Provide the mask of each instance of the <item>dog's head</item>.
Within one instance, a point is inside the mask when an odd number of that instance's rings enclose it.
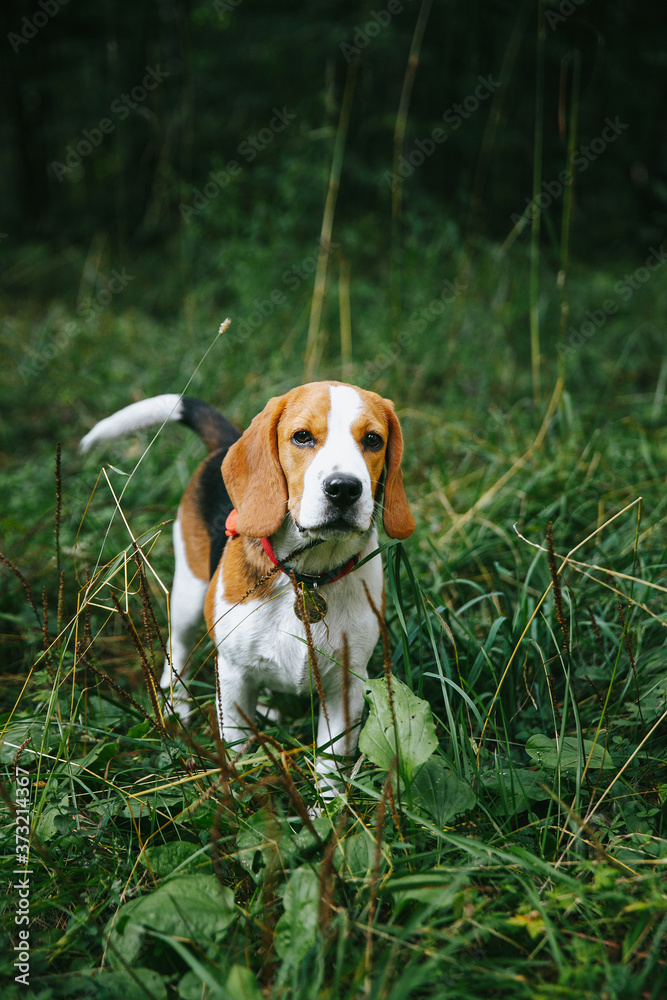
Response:
[[[224,482],[238,513],[237,529],[240,534],[256,538],[274,535],[288,514],[305,537],[316,539],[343,537],[367,531],[380,510],[386,532],[391,538],[407,538],[415,528],[404,492],[401,465],[403,446],[401,430],[392,402],[372,392],[336,382],[316,382],[295,388],[283,396],[272,398],[225,457],[222,467]]]

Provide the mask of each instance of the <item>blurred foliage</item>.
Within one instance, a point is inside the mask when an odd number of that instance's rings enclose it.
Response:
[[[179,209],[234,159],[242,169],[196,219],[208,236],[220,241],[241,238],[276,246],[286,234],[298,240],[315,239],[345,76],[358,53],[359,64],[337,215],[339,225],[366,223],[374,250],[387,225],[394,130],[418,5],[407,2],[386,6],[337,0],[273,3],[268,0],[163,0],[131,5],[106,0],[93,6],[47,0],[43,11],[28,0],[14,0],[0,12],[5,49],[0,144],[4,180],[0,194],[9,253],[26,240],[44,241],[65,255],[69,247],[89,244],[92,233],[106,233],[116,254],[157,246],[179,235],[181,279],[215,266],[198,258]],[[505,239],[512,214],[522,212],[532,193],[537,2],[456,3],[436,0],[429,15],[411,100],[403,150],[406,155],[443,123],[443,115],[473,95],[480,77],[501,85],[459,124],[444,124],[447,137],[404,184],[404,208],[426,220],[434,214],[494,239]],[[661,239],[665,221],[667,164],[663,89],[658,83],[667,58],[657,2],[635,6],[627,0],[588,0],[580,3],[546,3],[543,179],[552,181],[564,167],[566,148],[564,105],[570,95],[572,54],[578,50],[582,60],[578,146],[599,138],[607,117],[627,125],[608,155],[578,175],[575,229],[579,251],[614,253]],[[276,107],[295,116],[282,130],[267,134]],[[560,204],[550,222],[557,228]],[[59,275],[52,260],[54,288]]]

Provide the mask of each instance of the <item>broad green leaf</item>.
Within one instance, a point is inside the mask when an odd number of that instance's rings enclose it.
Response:
[[[179,982],[177,988],[177,995],[180,1000],[202,1000],[202,996],[206,996],[213,1000],[223,1000],[222,989],[212,990],[207,994],[205,991],[207,984],[196,971],[189,969],[182,977]]]
[[[476,796],[470,784],[457,777],[440,757],[431,757],[419,769],[411,784],[413,802],[427,812],[436,826],[442,827],[451,822],[459,814],[473,808],[476,803]]]
[[[287,822],[278,818],[268,810],[262,809],[246,820],[246,827],[237,839],[237,851],[235,857],[257,883],[262,881],[268,869],[278,862],[284,867],[289,868],[298,866],[302,859],[330,835],[332,827],[330,820],[326,817],[314,817],[312,821],[313,827],[319,836],[320,840],[307,828],[294,831]]]
[[[116,923],[113,917],[108,925],[109,935],[108,939],[111,945],[109,960],[110,965],[124,967],[135,962],[141,950],[145,935],[144,928],[140,925],[131,922],[133,913],[142,900],[136,899],[123,905],[116,915]]]
[[[118,912],[111,934],[111,941],[118,953],[120,961],[131,963],[135,961],[141,949],[146,929],[153,929],[163,934],[194,941],[200,946],[208,941],[219,940],[236,917],[233,894],[230,889],[222,889],[214,876],[206,873],[179,875],[167,881],[149,894],[125,904]]]
[[[100,776],[104,774],[108,762],[118,755],[118,741],[102,741],[85,755],[72,763],[79,765],[87,779],[91,777],[89,773],[91,771]]]
[[[0,763],[12,763],[17,753],[18,749],[28,737],[32,736],[32,742],[26,746],[23,752],[22,761],[24,767],[30,767],[39,751],[33,748],[33,744],[38,748],[41,737],[41,730],[31,721],[4,730],[0,744]]]
[[[256,977],[252,970],[238,964],[231,966],[225,983],[215,981],[212,977],[210,965],[203,966],[193,960],[193,955],[184,953],[185,960],[191,962],[193,967],[183,976],[178,985],[178,1000],[200,1000],[204,997],[208,1000],[264,1000],[264,995],[257,984]],[[215,975],[220,978],[219,971]]]
[[[543,801],[551,798],[548,788],[551,784],[552,776],[543,769],[532,770],[528,768],[509,767],[505,770],[486,771],[482,776],[482,782],[485,790],[499,796],[502,802],[504,813],[509,816],[525,811],[530,808],[532,802]]]
[[[333,865],[343,876],[362,879],[372,876],[376,862],[376,843],[374,837],[364,832],[359,832],[346,837],[336,846],[333,857]],[[384,872],[388,866],[383,852],[380,858],[379,872]]]
[[[171,873],[180,866],[185,864],[188,859],[202,851],[201,845],[185,841],[177,841],[149,847],[140,855],[140,862],[151,870],[157,877],[165,877]],[[196,862],[200,865],[209,861],[206,855],[199,854]]]
[[[276,818],[270,811],[262,809],[248,819],[244,830],[237,838],[237,850],[235,857],[256,882],[261,882],[264,877],[266,869],[270,867],[276,858],[278,851],[278,844],[282,834],[281,826]]]
[[[46,844],[59,835],[73,827],[73,822],[69,812],[69,795],[65,794],[57,801],[43,811],[37,824],[35,832],[40,842]]]
[[[305,868],[298,868],[290,876],[282,891],[284,912],[276,924],[274,936],[275,951],[287,966],[294,967],[302,961],[316,940],[318,927],[318,915],[320,892],[318,876],[312,870]]]
[[[327,840],[332,830],[332,825],[329,818],[323,817],[313,817],[311,821],[315,831],[320,838],[320,842],[307,826],[297,831],[293,831],[288,824],[284,823],[284,831],[278,842],[278,850],[282,861],[291,867],[300,857],[307,854],[317,847],[319,843]]]
[[[128,712],[125,707],[98,695],[97,697],[91,697],[88,703],[88,718],[89,724],[97,726],[105,730],[112,730],[128,718]]]
[[[359,749],[378,767],[388,770],[395,758],[398,744],[400,773],[403,780],[410,782],[417,768],[425,762],[437,748],[437,740],[431,709],[428,703],[414,695],[406,685],[392,675],[391,681],[394,715],[391,707],[386,678],[368,681],[364,689],[364,695],[370,707],[369,717],[360,734]]]
[[[97,971],[92,979],[96,992],[87,995],[94,995],[97,1000],[117,1000],[121,997],[125,1000],[145,1000],[149,996],[157,1000],[167,1000],[167,988],[163,977],[156,971],[144,968],[133,968],[131,972],[123,969]]]
[[[526,751],[529,756],[544,767],[552,770],[559,767],[564,771],[575,772],[578,766],[584,767],[588,760],[589,771],[607,770],[616,769],[617,765],[601,743],[588,740],[581,741],[575,737],[565,737],[558,742],[554,739],[542,734],[537,734],[530,737],[526,744]]]
[[[250,969],[240,965],[234,964],[230,971],[225,985],[226,991],[231,1000],[264,1000],[264,995],[257,983],[255,973]]]
[[[145,720],[131,727],[126,734],[126,739],[142,739],[153,727],[153,723],[149,720]]]

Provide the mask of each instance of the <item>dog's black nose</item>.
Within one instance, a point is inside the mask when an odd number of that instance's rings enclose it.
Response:
[[[350,506],[360,498],[363,489],[362,482],[354,476],[346,474],[332,474],[323,481],[323,487],[326,497],[336,508],[341,510]]]

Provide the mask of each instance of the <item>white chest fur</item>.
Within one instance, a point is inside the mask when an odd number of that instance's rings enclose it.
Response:
[[[289,580],[281,576],[271,598],[230,605],[224,598],[222,577],[219,573],[214,601],[214,637],[218,652],[219,713],[225,738],[229,741],[247,736],[248,720],[253,718],[260,688],[303,695],[314,689],[312,665],[303,624],[294,613],[295,593]],[[319,734],[318,742],[335,743],[344,730],[346,718],[354,722],[360,716],[362,705],[361,692],[366,675],[366,664],[378,640],[379,626],[366,596],[364,582],[377,608],[382,607],[382,559],[378,556],[342,579],[321,588],[329,606],[325,619],[310,626],[329,719],[328,731]],[[342,663],[345,639],[349,652],[348,675],[345,680]],[[362,557],[377,547],[377,539],[373,536]],[[345,691],[350,704],[344,705],[341,700]]]
[[[236,669],[241,668],[251,681],[274,690],[301,692],[309,689],[310,679],[309,657],[304,626],[294,613],[295,593],[290,581],[282,575],[271,598],[231,605],[223,597],[222,574],[219,574],[215,599],[215,641],[220,655]],[[313,643],[318,653],[318,664],[323,675],[338,666],[334,661],[340,657],[346,636],[352,665],[368,659],[377,641],[379,633],[377,621],[365,595],[364,581],[377,608],[382,604],[382,568],[379,556],[339,581],[324,586],[321,591],[326,598],[328,609],[324,621],[310,625]]]

